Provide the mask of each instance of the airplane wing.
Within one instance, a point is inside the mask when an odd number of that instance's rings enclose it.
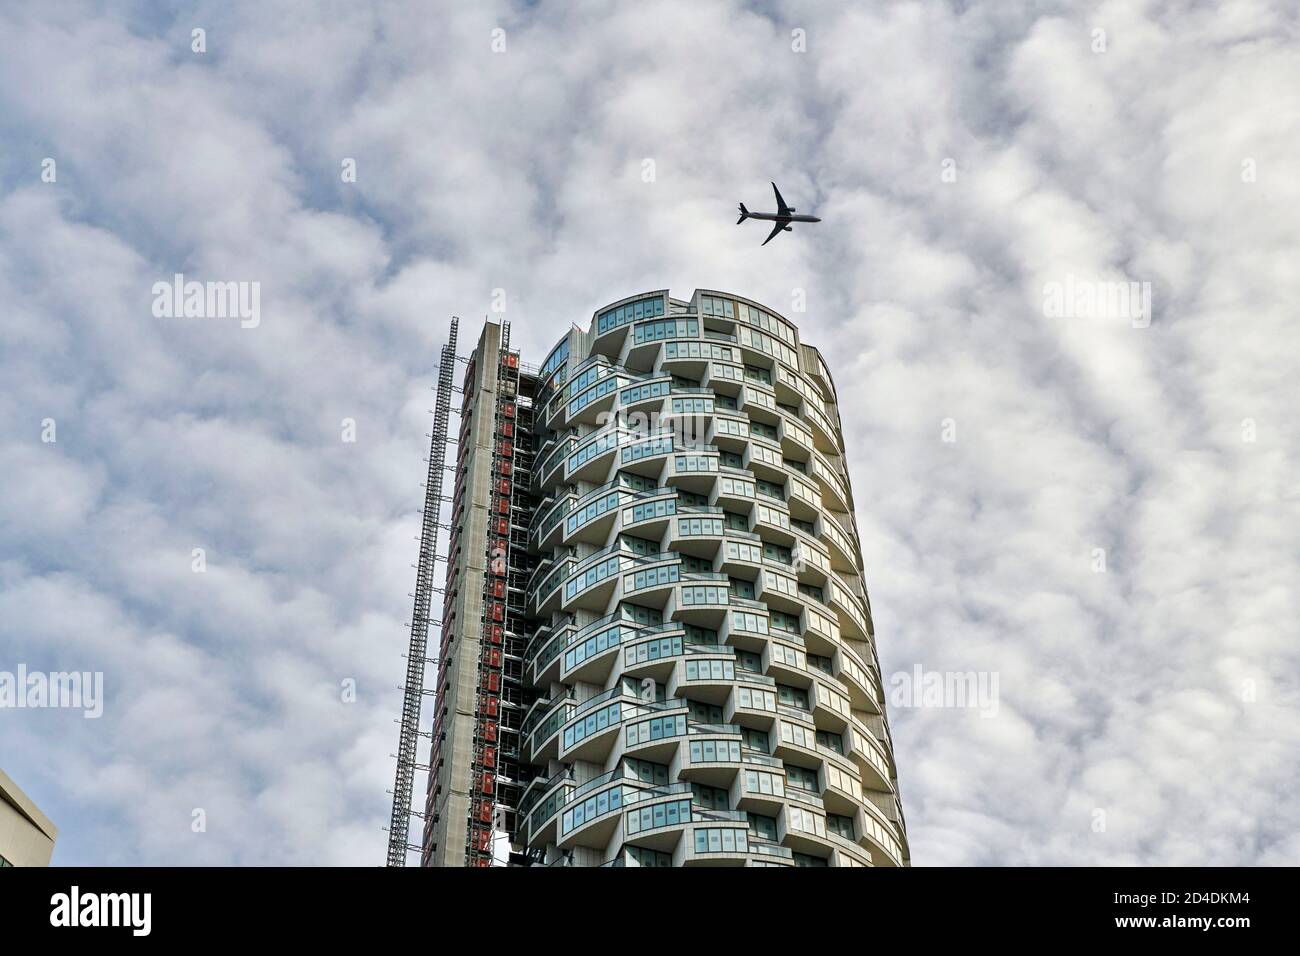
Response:
[[[772,231],[767,238],[761,245],[764,246],[785,229],[785,224],[781,222],[777,222],[774,226]]]
[[[780,215],[786,215],[793,211],[784,201],[774,182],[772,182],[773,187],[778,208],[777,213]]]

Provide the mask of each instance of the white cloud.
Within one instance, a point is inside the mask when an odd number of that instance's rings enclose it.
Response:
[[[1057,5],[897,5],[874,11],[657,2],[607,8],[479,4],[430,18],[425,7],[397,1],[375,5],[196,4],[162,24],[88,4],[0,16],[0,379],[0,660],[105,670],[110,702],[100,722],[36,712],[5,715],[3,763],[62,827],[57,862],[379,863],[393,742],[433,363],[453,312],[470,340],[495,288],[505,288],[516,340],[533,359],[603,303],[643,289],[731,288],[790,314],[793,288],[807,291],[808,313],[790,315],[827,354],[840,390],[881,657],[887,672],[923,667],[1000,673],[1000,713],[897,708],[891,718],[916,863],[1293,863],[1297,860],[1296,540],[1294,376],[1298,181],[1292,169],[1300,116],[1286,97],[1300,86],[1294,12],[1285,3]],[[1043,284],[1070,275],[1152,282],[1156,316],[1150,327],[1043,317]],[[262,282],[262,325],[152,318],[149,288],[173,275]],[[732,226],[735,201],[765,205],[768,180],[826,220],[760,249],[755,225]],[[209,54],[189,52],[189,24],[207,27]],[[43,157],[57,158],[58,183],[39,181]],[[358,703],[340,702],[339,681],[357,679]],[[508,53],[491,53],[490,30],[507,29]],[[208,833],[190,832],[190,812],[209,810]],[[357,444],[339,441],[343,417],[357,420]],[[58,421],[58,443],[39,441],[44,418]],[[792,28],[807,30],[807,53],[790,51]],[[940,442],[942,419],[956,419],[958,442]],[[1092,549],[1107,549],[1107,574],[1092,573]],[[355,185],[338,176],[345,157],[358,160]],[[206,549],[208,571],[191,571],[192,548]],[[1107,30],[1107,52],[1091,51],[1093,28]]]

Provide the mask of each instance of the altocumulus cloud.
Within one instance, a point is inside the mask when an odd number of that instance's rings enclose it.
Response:
[[[652,2],[543,5],[185,3],[162,20],[142,7],[73,2],[0,12],[0,669],[104,671],[107,702],[97,722],[70,711],[1,711],[0,761],[62,826],[57,863],[380,863],[386,813],[433,360],[449,314],[480,316],[502,289],[516,338],[533,358],[600,304],[641,289],[733,288],[789,314],[828,354],[840,388],[884,675],[923,669],[999,674],[998,711],[895,707],[891,715],[915,863],[1300,863],[1300,737],[1295,386],[1300,58],[1295,7],[1286,3],[732,5]],[[179,272],[189,280],[259,282],[262,320],[154,318],[150,288]],[[1151,323],[1045,315],[1044,288],[1068,280],[1150,282]],[[768,178],[825,222],[766,247],[730,218],[736,199],[762,202]]]

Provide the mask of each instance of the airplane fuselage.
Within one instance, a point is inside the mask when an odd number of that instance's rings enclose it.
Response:
[[[805,222],[812,223],[821,222],[820,218],[814,216],[802,214],[793,214],[783,215],[775,213],[764,213],[746,212],[747,218],[759,220],[788,223],[789,222]]]

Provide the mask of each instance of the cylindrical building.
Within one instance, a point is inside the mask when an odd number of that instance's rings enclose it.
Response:
[[[697,290],[688,302],[662,291],[638,295],[599,309],[587,331],[574,328],[555,346],[536,377],[527,551],[536,564],[525,586],[526,645],[522,654],[523,713],[516,726],[520,772],[511,829],[514,849],[536,865],[619,866],[739,865],[906,866],[908,853],[834,385],[819,350],[802,342],[796,327],[771,309],[734,294]]]

